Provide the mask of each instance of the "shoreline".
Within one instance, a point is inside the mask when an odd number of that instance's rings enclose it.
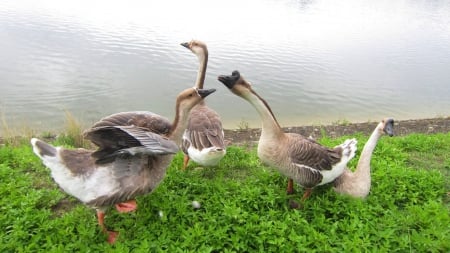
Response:
[[[348,123],[324,125],[321,124],[317,125],[294,126],[290,127],[282,127],[284,132],[296,133],[319,140],[323,135],[333,138],[339,137],[345,135],[352,135],[358,133],[362,133],[366,135],[371,134],[376,126],[380,122],[370,122],[352,123]],[[399,136],[415,133],[431,134],[438,133],[446,133],[450,132],[450,116],[444,117],[420,119],[395,120],[394,135]],[[224,129],[225,139],[227,145],[239,145],[258,142],[261,132],[261,128],[248,128],[244,129]],[[4,144],[4,137],[0,136],[0,144]],[[56,138],[56,132],[54,136]]]
[[[297,133],[307,137],[310,136],[315,139],[320,139],[323,134],[329,137],[334,138],[346,135],[352,135],[358,133],[362,133],[367,135],[371,134],[379,122],[363,122],[361,123],[351,123],[324,125],[312,125],[288,127],[282,127],[283,131],[293,133]],[[433,134],[436,133],[446,133],[450,132],[450,117],[443,117],[441,118],[415,119],[405,120],[396,120],[394,131],[395,136],[407,135],[413,133]],[[228,145],[257,142],[261,133],[261,128],[250,128],[246,129],[236,129],[232,130],[228,129],[224,129],[225,137]]]

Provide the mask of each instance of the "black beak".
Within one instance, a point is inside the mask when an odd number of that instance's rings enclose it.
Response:
[[[386,120],[384,129],[383,129],[385,133],[391,137],[394,135],[394,121],[393,119],[389,119],[387,120]]]
[[[197,91],[199,95],[203,98],[204,98],[213,93],[217,90],[215,89],[198,89]]]
[[[185,43],[180,43],[180,45],[184,47],[189,49],[189,43],[187,42],[183,42]]]
[[[218,80],[224,84],[227,88],[232,89],[233,87],[239,79],[240,78],[240,74],[239,71],[236,70],[232,72],[232,75],[222,75],[218,76]]]

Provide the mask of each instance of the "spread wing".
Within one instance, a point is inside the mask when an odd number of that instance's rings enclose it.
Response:
[[[171,127],[171,122],[166,118],[157,114],[151,112],[145,111],[131,111],[129,112],[122,112],[110,115],[102,119],[94,124],[92,128],[107,126],[134,126],[142,128],[147,130],[147,131],[162,135],[167,135]]]
[[[91,155],[97,159],[95,163],[106,163],[114,161],[118,157],[123,157],[139,155],[154,155],[173,154],[178,151],[178,146],[172,141],[158,134],[148,131],[144,128],[133,126],[99,126],[91,129],[85,133],[85,137],[90,140],[100,148]]]

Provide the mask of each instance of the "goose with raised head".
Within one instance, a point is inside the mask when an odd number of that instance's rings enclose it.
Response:
[[[187,127],[184,133],[181,147],[184,154],[183,170],[186,168],[190,159],[203,166],[215,166],[226,155],[226,148],[224,142],[224,133],[220,116],[203,101],[196,105],[191,111]],[[196,40],[180,44],[195,54],[199,61],[199,67],[195,84],[198,89],[203,89],[208,61],[208,50],[206,45],[204,42]]]
[[[67,193],[75,197],[88,206],[97,210],[98,222],[103,232],[108,234],[108,242],[114,243],[118,234],[114,231],[108,231],[104,223],[105,211],[114,204],[119,212],[129,212],[136,208],[134,197],[150,193],[158,186],[165,176],[166,170],[172,159],[174,154],[178,152],[181,141],[182,135],[186,127],[190,110],[207,96],[215,91],[215,89],[205,90],[190,88],[181,92],[177,97],[175,119],[168,129],[167,120],[160,116],[146,111],[136,119],[150,118],[144,122],[130,118],[126,113],[114,114],[101,120],[84,133],[85,137],[98,146],[98,150],[74,149],[68,149],[61,147],[55,147],[33,137],[31,141],[34,152],[51,171],[51,175],[56,183]],[[140,114],[132,111],[130,115]],[[129,125],[124,125],[127,121]],[[133,122],[139,125],[131,124]]]
[[[357,143],[356,139],[348,139],[344,143],[333,148],[329,148],[321,145],[314,141],[299,134],[293,133],[284,133],[267,102],[253,90],[251,84],[244,79],[238,71],[233,71],[232,75],[222,75],[217,78],[221,82],[233,93],[248,101],[257,111],[262,121],[262,129],[257,151],[259,157],[264,164],[277,168],[281,173],[289,178],[287,191],[290,195],[293,191],[293,183],[294,181],[306,189],[301,201],[309,197],[313,188],[316,186],[332,182],[336,178],[343,172],[349,160],[354,157]]]
[[[338,193],[344,194],[359,198],[364,198],[368,196],[371,186],[371,170],[370,165],[372,154],[376,146],[379,139],[382,135],[386,134],[392,137],[394,134],[393,127],[394,129],[394,120],[391,118],[386,118],[379,122],[366,143],[362,151],[355,171],[353,173],[350,169],[346,168],[342,174],[335,180],[333,189]]]

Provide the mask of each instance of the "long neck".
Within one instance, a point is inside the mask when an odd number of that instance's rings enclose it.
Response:
[[[189,111],[185,110],[183,110],[177,103],[175,117],[168,135],[169,139],[173,140],[178,146],[181,146],[182,138],[184,132],[188,124]]]
[[[197,55],[199,62],[199,67],[196,80],[195,87],[199,89],[203,89],[205,78],[208,60],[208,52],[205,48],[205,50],[201,50],[201,52]]]
[[[361,154],[360,158],[358,162],[357,169],[355,170],[355,174],[365,175],[370,176],[370,163],[372,155],[373,152],[381,135],[380,131],[381,123],[380,123],[373,132],[366,143],[361,153]]]
[[[244,97],[249,103],[253,105],[253,106],[259,114],[262,121],[262,129],[261,138],[276,138],[284,133],[282,130],[266,101],[253,92],[251,92],[244,96]]]

